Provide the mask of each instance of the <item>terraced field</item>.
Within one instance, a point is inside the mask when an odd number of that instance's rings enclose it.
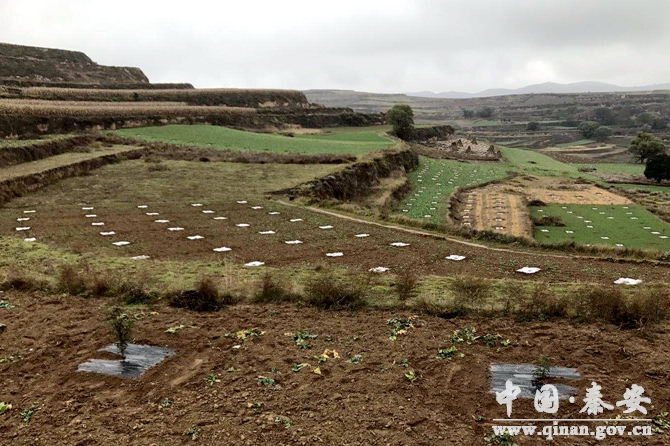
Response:
[[[532,217],[554,216],[559,218],[565,223],[564,227],[551,227],[535,226],[535,238],[539,241],[549,243],[556,243],[571,240],[581,244],[596,245],[606,245],[622,247],[647,249],[670,250],[670,224],[663,222],[640,205],[617,206],[597,205],[554,204],[542,207],[532,207]]]
[[[118,135],[136,138],[152,142],[163,142],[178,145],[191,146],[215,149],[279,153],[316,154],[348,154],[359,155],[391,147],[395,144],[389,138],[379,137],[377,129],[373,128],[349,130],[339,130],[331,135],[303,135],[296,137],[288,137],[283,135],[248,132],[218,126],[188,125],[171,125],[159,127],[148,127],[132,129],[124,129],[116,131]]]
[[[420,157],[420,168],[410,174],[410,180],[413,186],[411,193],[397,206],[396,211],[407,217],[419,219],[426,221],[439,222],[444,221],[450,195],[458,187],[468,187],[507,177],[507,166],[502,164],[485,164],[467,163],[450,160],[443,160]]]

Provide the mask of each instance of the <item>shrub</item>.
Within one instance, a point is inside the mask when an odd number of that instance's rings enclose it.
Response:
[[[539,226],[547,226],[564,227],[565,223],[560,216],[555,216],[545,215],[540,218],[533,217],[532,221],[533,221],[534,225]]]
[[[259,290],[254,296],[253,301],[261,303],[274,303],[294,300],[294,295],[286,291],[282,285],[270,274],[265,274],[261,280]]]
[[[210,278],[203,278],[199,280],[195,290],[185,290],[171,297],[170,301],[170,305],[175,307],[188,309],[193,311],[204,312],[215,311],[219,309],[223,306],[219,295],[219,291],[214,281]]]
[[[526,128],[527,131],[536,131],[540,130],[540,123],[536,121],[532,121],[527,123]]]
[[[140,281],[124,281],[119,284],[114,291],[115,294],[120,297],[120,300],[127,305],[133,305],[150,303],[157,297],[155,293],[150,293]]]
[[[120,355],[125,359],[125,353],[128,345],[132,340],[132,334],[134,327],[134,321],[118,307],[113,307],[106,317],[106,321],[110,326],[115,340],[115,344]]]
[[[345,283],[338,281],[327,273],[323,273],[316,277],[310,280],[307,286],[307,301],[310,305],[325,309],[333,309],[337,310],[348,309],[355,309],[364,306],[365,302],[364,299],[366,292],[367,285],[359,280],[349,280]]]
[[[29,291],[46,290],[49,286],[45,281],[28,276],[12,271],[0,286],[0,290],[5,291],[13,290],[20,291]]]
[[[465,310],[481,310],[486,302],[488,295],[491,290],[490,284],[477,277],[467,276],[459,276],[454,278],[451,284],[451,289],[454,294],[454,307],[457,312],[465,312]]]
[[[585,321],[595,321],[600,319],[612,323],[619,324],[625,321],[627,313],[625,298],[621,290],[617,288],[598,286],[596,287],[579,287],[573,294],[573,305],[576,317]]]
[[[60,292],[69,294],[70,295],[84,295],[88,293],[88,287],[87,283],[88,275],[83,274],[80,270],[70,265],[66,265],[60,270],[57,287]]]
[[[404,302],[416,296],[418,292],[419,280],[418,276],[410,269],[406,269],[396,276],[395,290],[398,295],[399,300]]]

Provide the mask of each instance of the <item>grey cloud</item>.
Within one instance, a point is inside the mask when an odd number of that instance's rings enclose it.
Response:
[[[154,82],[189,81],[200,87],[342,88],[383,92],[473,90],[500,87],[512,88],[543,81],[567,82],[594,80],[630,85],[670,82],[670,62],[666,56],[670,40],[670,30],[665,23],[670,15],[670,2],[663,0],[506,0],[414,1],[346,0],[322,2],[306,1],[169,1],[155,2],[119,0],[113,3],[77,0],[1,0],[0,5],[0,41],[23,44],[83,50],[101,64],[140,66]]]

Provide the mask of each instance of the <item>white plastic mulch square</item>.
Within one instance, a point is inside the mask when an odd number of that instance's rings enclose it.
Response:
[[[261,206],[253,206],[252,209],[255,210],[260,210],[264,208]]]
[[[451,255],[446,257],[445,258],[445,259],[455,261],[461,261],[465,259],[466,258],[465,256],[457,255]]]
[[[131,257],[132,260],[146,260],[150,259],[150,256],[146,255],[141,255],[137,256]]]
[[[117,234],[113,231],[104,231],[99,233],[101,234],[99,235],[106,236],[116,235]]]
[[[204,239],[204,237],[199,235],[196,235],[192,236],[188,236],[186,237],[190,240],[197,240]]]
[[[25,214],[32,214],[37,212],[34,210],[26,210],[22,212]]]
[[[94,207],[82,207],[82,211],[83,210],[87,211],[94,210]]]
[[[203,210],[202,213],[207,214],[213,214],[216,212],[212,210]]]
[[[360,238],[365,238],[370,236],[370,234],[363,233],[361,234],[357,234],[353,237]]]
[[[168,223],[171,221],[167,220],[155,220],[155,223]]]
[[[218,248],[214,248],[213,251],[216,252],[227,252],[232,251],[232,249],[228,247],[222,247]]]
[[[342,257],[343,255],[343,253],[341,252],[336,252],[332,253],[327,253],[326,256],[329,257]]]
[[[147,216],[157,216],[160,214],[156,212],[149,212],[151,213],[146,213]]]
[[[93,221],[92,226],[103,226],[106,224],[103,222],[94,222]]]
[[[266,265],[265,264],[264,262],[256,261],[251,261],[253,262],[246,263],[245,266],[250,267],[254,267]]]
[[[16,231],[27,231],[31,229],[30,227],[15,227]]]
[[[291,240],[289,241],[285,241],[285,244],[292,245],[300,244],[304,243],[300,240]]]
[[[236,202],[239,204],[245,204],[249,203],[245,200],[241,200]]]
[[[35,242],[37,239],[33,237],[29,237],[31,238],[25,238],[24,241],[27,242]]]
[[[334,227],[335,226],[327,225],[325,226],[319,226],[319,229],[326,230],[333,229]]]
[[[270,214],[268,215],[278,215],[281,213],[277,211],[273,211],[268,213]]]
[[[191,204],[191,206],[196,207],[201,207],[204,205],[200,203],[193,203],[195,204]]]
[[[542,268],[534,267],[524,267],[517,270],[516,271],[521,273],[528,274],[534,274],[542,270],[540,269]]]
[[[613,283],[617,284],[632,285],[636,285],[642,282],[643,281],[639,279],[625,278],[619,278]]]
[[[17,218],[17,222],[21,222],[28,221],[31,219],[27,217],[23,218]]]
[[[140,205],[138,206],[137,207],[137,208],[142,209],[146,209],[149,207],[146,205]]]
[[[126,241],[121,241],[117,242],[113,242],[112,244],[116,246],[125,246],[130,244],[130,242]]]
[[[167,229],[170,231],[182,231],[185,229],[181,227],[172,227]]]
[[[390,246],[399,247],[405,247],[410,245],[410,244],[402,242],[394,242],[390,244]]]
[[[304,220],[300,218],[294,218],[296,219],[291,219],[290,222],[301,222]]]
[[[95,214],[88,214],[84,216],[87,218],[94,218],[98,216]]]
[[[276,234],[276,232],[271,230],[267,231],[262,231],[258,233],[261,235],[269,235]]]
[[[389,268],[379,266],[381,267],[376,267],[372,268],[369,270],[370,272],[379,273],[383,273],[389,271]]]
[[[238,227],[249,227],[250,225],[251,224],[241,223],[236,225]]]
[[[227,220],[227,217],[215,217],[212,219],[217,220]]]

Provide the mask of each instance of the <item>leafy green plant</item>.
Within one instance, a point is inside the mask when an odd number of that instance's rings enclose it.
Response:
[[[291,338],[292,341],[295,341],[296,345],[303,349],[311,349],[310,340],[318,338],[318,334],[311,334],[307,331],[302,331],[293,335]]]
[[[259,376],[256,380],[258,382],[263,386],[266,387],[278,386],[275,380],[271,378],[263,376]]]
[[[485,437],[485,441],[490,444],[493,444],[505,446],[519,446],[512,441],[513,436],[508,433],[500,435],[493,435]]]
[[[411,316],[408,318],[392,318],[387,321],[387,325],[393,326],[393,329],[389,339],[393,341],[397,340],[398,337],[406,334],[410,328],[414,328],[414,324],[418,318],[415,316]]]
[[[186,326],[182,324],[182,325],[175,326],[168,328],[165,332],[170,334],[174,334],[179,330],[186,328]]]
[[[199,436],[199,432],[197,428],[195,427],[191,427],[185,434],[185,435],[190,437],[192,441],[193,441],[197,440]]]
[[[296,373],[303,369],[303,368],[308,367],[311,365],[307,363],[302,363],[300,364],[293,364],[292,369],[293,372]]]
[[[165,399],[165,400],[160,403],[159,404],[160,407],[165,408],[167,408],[174,402],[168,398]]]
[[[465,356],[464,353],[458,351],[457,347],[453,344],[452,346],[446,349],[441,349],[438,351],[438,355],[437,359],[445,359],[450,360],[456,357],[457,358],[461,358]]]
[[[132,335],[134,328],[134,320],[126,314],[118,307],[113,307],[107,315],[106,319],[112,330],[113,335],[116,341],[115,344],[120,355],[125,359],[125,355],[128,344],[132,341]]]
[[[653,417],[651,422],[652,424],[652,431],[656,433],[662,433],[666,430],[670,430],[670,416],[668,412],[664,411]]]
[[[418,376],[414,370],[408,370],[410,371],[406,372],[404,376],[411,382],[413,383],[417,381],[418,380]]]
[[[397,366],[407,368],[409,367],[408,360],[408,358],[403,358],[402,360],[396,363]]]
[[[21,412],[21,415],[22,421],[28,423],[36,412],[40,410],[40,407],[36,406],[34,406]]]
[[[8,302],[3,300],[1,301],[0,302],[0,309],[11,309],[15,307]]]
[[[278,424],[283,424],[286,429],[290,428],[291,424],[291,422],[289,418],[281,416],[277,416],[274,421]]]
[[[213,385],[216,383],[218,383],[222,381],[219,379],[218,378],[218,374],[214,373],[212,373],[204,379],[205,383],[209,385]]]
[[[257,328],[249,329],[242,330],[232,333],[225,333],[225,337],[238,340],[243,343],[253,337],[259,337],[265,334],[265,331],[261,331],[261,330]]]
[[[12,405],[8,403],[4,402],[0,402],[0,415],[4,414],[6,412],[11,409],[12,409]]]
[[[477,329],[473,328],[467,328],[460,330],[455,330],[451,340],[456,344],[465,343],[469,345],[474,344],[480,337],[475,335]]]
[[[538,385],[548,378],[550,370],[552,363],[551,357],[547,355],[543,355],[538,359],[536,367],[532,370],[533,380],[534,385]]]
[[[360,363],[362,359],[362,355],[358,354],[360,355],[355,355],[355,356],[348,360],[348,362],[355,364],[359,364]]]

